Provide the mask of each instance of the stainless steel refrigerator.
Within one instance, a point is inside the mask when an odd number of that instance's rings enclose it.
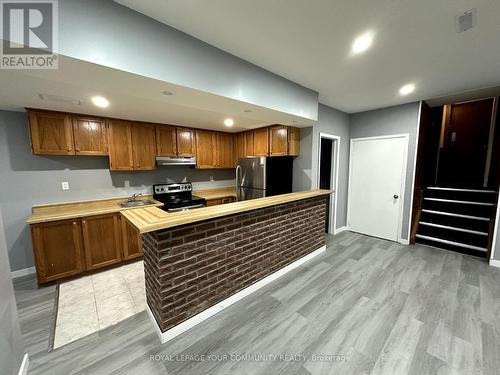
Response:
[[[246,157],[240,158],[236,169],[236,175],[237,197],[238,201],[246,200],[288,193],[292,192],[293,166],[293,157]]]

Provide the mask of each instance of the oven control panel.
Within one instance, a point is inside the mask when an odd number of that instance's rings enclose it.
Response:
[[[153,186],[155,195],[156,194],[167,194],[172,193],[187,192],[191,192],[192,190],[192,185],[189,181],[184,183],[162,184],[155,185]]]

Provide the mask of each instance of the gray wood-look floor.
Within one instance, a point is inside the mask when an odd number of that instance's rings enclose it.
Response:
[[[491,267],[482,259],[422,246],[406,246],[347,232],[328,239],[327,251],[309,262],[166,344],[161,345],[145,312],[135,315],[121,323],[50,352],[48,346],[56,287],[37,288],[33,278],[17,279],[15,285],[23,334],[30,361],[30,374],[318,374],[498,374],[500,370],[500,270]],[[261,355],[260,360],[235,360],[241,355]],[[291,356],[272,359],[271,354]],[[205,359],[190,356],[205,355]]]

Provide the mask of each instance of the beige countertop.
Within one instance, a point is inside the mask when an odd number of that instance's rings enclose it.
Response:
[[[207,200],[218,199],[229,197],[236,197],[236,190],[235,186],[231,186],[233,187],[227,187],[211,189],[201,190],[195,190],[193,191],[193,195],[194,195],[207,199]]]
[[[123,208],[119,204],[128,200],[127,196],[122,198],[107,199],[97,200],[73,202],[69,203],[45,205],[33,206],[32,211],[32,215],[27,219],[27,223],[31,224],[83,217],[121,212],[128,210],[139,209],[136,207]],[[158,207],[163,206],[163,203],[153,200],[154,203],[150,205],[141,207]],[[152,195],[139,197],[138,200],[152,200]]]
[[[168,213],[156,207],[150,207],[138,208],[133,210],[123,211],[122,214],[140,233],[145,233],[186,224],[210,219],[271,206],[333,193],[333,190],[324,190],[320,189],[261,198],[250,200],[219,205],[192,210]]]

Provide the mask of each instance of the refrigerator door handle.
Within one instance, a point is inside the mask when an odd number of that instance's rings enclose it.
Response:
[[[241,171],[241,166],[239,165],[237,165],[236,170],[236,185],[237,187],[241,186],[240,178],[239,178],[240,176],[238,172],[239,171]]]

